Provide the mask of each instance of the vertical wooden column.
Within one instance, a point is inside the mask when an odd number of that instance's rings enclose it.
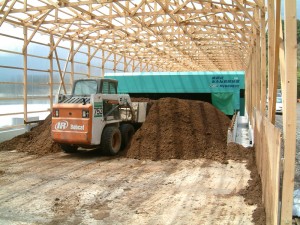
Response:
[[[274,74],[274,42],[275,31],[274,6],[274,0],[268,0],[268,117],[271,122],[272,122],[272,118],[273,110],[275,113],[275,107],[273,104],[273,100],[272,98],[273,94]]]
[[[255,100],[254,97],[255,90],[254,81],[254,75],[255,77],[254,70],[254,65],[253,65],[255,61],[254,57],[253,59],[254,54],[253,50],[255,49],[252,49],[250,65],[250,78],[249,76],[250,80],[251,89],[250,87],[250,89],[251,101],[249,115],[251,124],[253,125],[253,121],[254,113],[253,115],[254,101]]]
[[[73,86],[74,82],[74,57],[71,57],[70,61],[71,63],[71,86]],[[75,41],[71,40],[71,46],[70,50],[72,55],[73,55],[74,49],[74,42]]]
[[[124,72],[126,72],[127,66],[126,56],[124,54]]]
[[[88,64],[87,62],[88,68],[88,78],[90,78],[91,74],[91,67],[90,63],[91,55],[91,48],[89,44],[88,46]]]
[[[255,71],[255,45],[252,50],[251,69],[251,123],[253,126],[253,120],[252,120],[254,116],[254,114],[253,110],[255,107],[255,77],[256,76]]]
[[[28,84],[27,83],[28,68],[27,67],[27,45],[25,44],[27,41],[27,28],[25,25],[23,28],[24,39],[23,56],[23,68],[24,66],[23,75],[23,93],[24,97],[23,101],[24,113],[24,123],[27,122],[28,117],[27,114],[27,101],[28,103],[27,95],[28,97],[27,88]]]
[[[261,70],[260,74],[261,80],[261,104],[260,108],[263,116],[267,115],[266,114],[266,72],[266,30],[265,26],[266,26],[265,18],[265,14],[261,9],[261,15],[260,13],[261,21],[260,33],[261,51]]]
[[[260,112],[261,110],[261,103],[260,105],[261,97],[261,80],[260,76],[261,64],[261,51],[260,34],[260,30],[256,29],[256,57],[255,55],[256,61],[256,72],[255,70],[256,76],[256,107]],[[259,25],[259,9],[257,6],[255,9],[255,19]]]
[[[271,107],[272,105],[269,116],[270,115],[271,115],[270,119],[271,123],[275,124],[275,115],[277,91],[278,79],[278,73],[279,49],[279,38],[280,18],[280,0],[276,0],[276,4],[275,21],[274,43],[274,51],[273,64],[272,62],[273,70],[272,68],[273,76],[271,73],[272,81],[273,81],[271,89],[273,91],[269,94],[273,95],[271,97]]]
[[[286,133],[284,143],[284,169],[282,189],[282,198],[281,225],[292,224],[292,216],[293,196],[294,186],[295,164],[296,142],[296,120],[297,82],[297,32],[296,9],[296,0],[286,0],[285,3],[285,63],[285,90],[286,94],[283,100],[286,113],[282,116],[285,117],[285,121],[283,125],[285,128]]]
[[[131,67],[132,72],[134,72],[136,68],[135,65],[135,60],[133,58],[132,63],[132,69]]]
[[[249,110],[249,80],[248,67],[245,72],[245,110],[248,114]]]
[[[52,112],[53,102],[53,52],[51,52],[51,54],[49,56],[49,62],[50,66],[49,71],[49,85],[50,101],[50,107]],[[54,47],[53,36],[54,35],[50,34],[50,49],[52,49]]]
[[[105,71],[105,53],[103,49],[102,50],[102,67],[101,65],[102,71],[102,77],[104,77]]]
[[[112,53],[114,54],[114,65],[113,69],[114,73],[116,73],[117,61],[116,57],[116,53]]]
[[[286,80],[285,73],[285,60],[284,43],[283,32],[282,21],[280,24],[280,40],[279,55],[280,73],[281,82],[282,98],[283,99],[287,98],[286,97],[286,93],[285,86],[286,88],[286,83],[285,78]],[[286,132],[285,128],[287,127],[283,126],[283,134],[285,140]],[[286,107],[283,107],[283,115],[287,114],[286,113]],[[286,124],[285,119],[287,117],[283,116],[283,124]]]
[[[251,74],[252,76],[251,71],[252,66],[251,64],[251,60],[250,58],[248,65],[248,67],[246,71],[246,84],[245,88],[246,92],[246,98],[247,112],[249,118],[249,122],[250,121],[252,114],[252,84],[251,80],[252,80]]]

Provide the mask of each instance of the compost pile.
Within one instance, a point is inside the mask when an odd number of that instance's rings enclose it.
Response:
[[[33,154],[41,155],[45,155],[51,153],[58,152],[62,151],[58,144],[53,142],[51,136],[51,126],[52,118],[51,113],[47,118],[29,131],[10,140],[0,143],[0,150],[7,150],[9,151],[14,150],[22,152],[27,152]]]
[[[135,134],[132,140],[131,145],[126,154],[129,158],[158,160],[169,159],[186,159],[205,158],[220,161],[225,161],[227,141],[227,132],[230,120],[227,116],[209,103],[200,101],[176,99],[177,98],[163,98],[154,102],[149,112],[146,120],[141,127]]]
[[[124,154],[129,158],[158,160],[179,159],[187,159],[204,158],[228,164],[228,160],[247,161],[247,167],[251,172],[251,178],[246,189],[241,190],[239,194],[245,198],[246,203],[250,205],[257,204],[257,208],[253,211],[253,222],[256,224],[266,224],[265,213],[261,200],[262,193],[261,186],[261,181],[257,171],[255,160],[255,151],[251,148],[246,148],[235,143],[231,143],[227,145],[227,131],[231,121],[227,116],[210,104],[202,101],[186,100],[171,98],[164,98],[153,102],[146,120],[133,137],[130,146]]]

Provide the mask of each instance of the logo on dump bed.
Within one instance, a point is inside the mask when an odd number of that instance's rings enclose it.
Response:
[[[66,121],[61,121],[57,123],[56,122],[55,129],[58,130],[65,130],[68,126],[68,122]]]

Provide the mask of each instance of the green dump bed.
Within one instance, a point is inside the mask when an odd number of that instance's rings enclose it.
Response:
[[[184,94],[186,97],[186,94],[211,94],[211,103],[216,107],[228,115],[233,115],[236,110],[241,111],[242,115],[244,112],[244,91],[245,87],[244,80],[244,71],[236,71],[234,72],[152,72],[130,73],[110,73],[105,75],[105,78],[109,78],[118,80],[118,93],[140,94],[142,96],[145,94],[163,94],[160,96],[171,94]]]

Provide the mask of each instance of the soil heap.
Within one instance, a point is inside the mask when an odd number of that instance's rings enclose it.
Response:
[[[246,189],[241,190],[239,194],[245,198],[245,202],[250,205],[257,204],[257,208],[253,211],[253,222],[257,225],[266,224],[266,220],[264,208],[261,199],[262,194],[261,185],[261,181],[257,171],[255,160],[255,152],[253,148],[246,148],[235,143],[231,143],[227,145],[227,131],[230,123],[230,119],[220,111],[210,104],[202,101],[186,100],[171,98],[164,98],[153,102],[146,120],[141,127],[132,138],[131,145],[127,150],[126,157],[130,158],[158,160],[173,159],[185,159],[204,158],[225,163],[229,160],[247,161],[247,167],[251,172],[251,178]]]
[[[33,154],[41,155],[45,155],[51,153],[63,151],[58,144],[52,141],[51,134],[51,129],[52,115],[50,114],[45,120],[41,122],[35,127],[30,130],[30,131],[18,136],[17,136],[10,140],[0,143],[0,150],[7,150],[9,151],[14,150],[22,152],[27,152]]]
[[[130,147],[127,151],[126,156],[130,158],[159,160],[176,158],[177,159],[185,159],[204,158],[221,161],[223,160],[226,154],[227,136],[227,132],[230,120],[227,116],[209,103],[200,101],[190,100],[185,100],[174,98],[163,98],[154,102],[150,110],[146,120],[138,131],[134,134]]]

